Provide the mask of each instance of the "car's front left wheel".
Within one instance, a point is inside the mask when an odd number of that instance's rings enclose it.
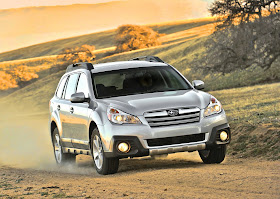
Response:
[[[76,155],[75,154],[65,153],[63,151],[59,134],[57,128],[55,128],[52,135],[52,139],[54,152],[55,159],[58,165],[63,165],[69,163],[75,163],[76,159]]]
[[[199,154],[203,162],[206,164],[220,163],[224,160],[226,153],[226,145],[221,145],[214,148],[207,150],[201,150],[200,149]]]
[[[91,152],[96,170],[98,173],[103,175],[112,174],[116,173],[118,171],[119,163],[119,159],[117,158],[109,158],[105,157],[105,155],[101,138],[99,132],[97,128],[95,128],[92,133],[91,140]]]

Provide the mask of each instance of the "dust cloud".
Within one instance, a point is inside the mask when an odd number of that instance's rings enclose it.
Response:
[[[6,113],[0,115],[5,117],[1,118],[0,125],[0,163],[2,164],[14,166],[23,168],[34,167],[39,167],[42,165],[49,166],[56,165],[53,158],[51,142],[48,131],[48,119],[43,116],[37,115],[19,116],[15,116],[7,115],[7,111]]]
[[[59,167],[55,162],[48,124],[48,115],[45,113],[36,113],[12,114],[8,111],[3,111],[2,108],[0,122],[0,165],[18,168],[27,168],[65,173],[84,174],[96,174],[95,170],[93,167],[92,157],[81,155],[77,156],[77,164],[73,165],[64,165],[63,167]]]

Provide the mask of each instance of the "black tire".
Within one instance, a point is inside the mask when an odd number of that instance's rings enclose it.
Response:
[[[96,170],[98,173],[103,175],[112,174],[116,173],[118,171],[119,163],[119,159],[117,158],[106,158],[105,155],[103,148],[103,144],[100,138],[99,130],[96,128],[92,131],[91,140],[91,153],[93,158],[94,166]],[[101,156],[102,156],[103,160],[101,166],[98,162],[97,157],[98,155]],[[93,151],[98,151],[96,146],[97,144],[100,148],[99,154],[94,157],[97,152],[93,153],[95,152]],[[94,143],[94,141],[97,141],[98,139],[99,137],[99,144]]]
[[[58,165],[73,164],[76,162],[76,155],[74,154],[67,153],[63,153],[61,142],[61,141],[58,130],[59,129],[55,128],[52,134],[52,141],[54,153],[55,158],[56,162]],[[58,153],[60,153],[61,157],[58,157]],[[57,151],[59,150],[60,152]]]
[[[220,163],[224,160],[226,153],[226,145],[221,145],[217,147],[209,150],[203,150],[199,151],[199,154],[203,162],[206,164]]]

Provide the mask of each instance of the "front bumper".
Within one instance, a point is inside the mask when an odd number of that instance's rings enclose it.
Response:
[[[153,155],[167,154],[172,153],[190,151],[209,149],[217,147],[219,145],[225,144],[229,144],[231,139],[231,134],[229,125],[227,123],[213,127],[207,141],[206,142],[194,143],[177,144],[177,145],[164,146],[156,147],[144,148],[139,139],[137,136],[113,136],[110,147],[112,151],[108,152],[105,152],[105,156],[110,158],[111,157],[125,158],[130,157],[139,157]],[[131,149],[128,153],[124,153],[120,152],[117,149],[117,145],[121,142],[125,142],[130,143],[131,147]],[[229,136],[228,140],[223,142],[219,140],[219,132],[222,132],[220,131],[225,131],[227,132]]]

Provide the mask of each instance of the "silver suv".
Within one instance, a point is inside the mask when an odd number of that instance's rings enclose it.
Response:
[[[151,156],[188,151],[198,151],[203,163],[220,163],[225,159],[226,145],[230,142],[231,134],[225,113],[219,101],[214,96],[198,90],[204,89],[204,82],[195,79],[192,84],[172,66],[164,62],[160,58],[152,56],[133,58],[129,61],[106,63],[93,65],[89,63],[79,63],[68,66],[66,72],[62,77],[59,83],[54,96],[50,101],[50,130],[56,162],[62,164],[75,161],[78,154],[92,155],[97,172],[101,174],[111,174],[117,172],[120,158]]]

